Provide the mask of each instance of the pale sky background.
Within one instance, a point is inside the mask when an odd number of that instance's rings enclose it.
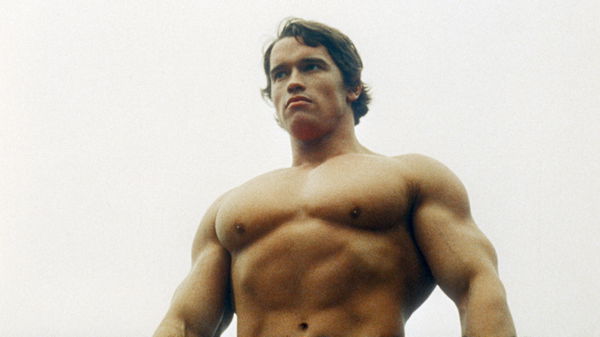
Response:
[[[265,83],[261,68],[261,52],[283,17],[296,16],[322,21],[342,30],[353,39],[365,62],[364,80],[374,89],[371,110],[357,128],[358,137],[369,149],[389,155],[418,151],[444,162],[462,179],[470,194],[474,217],[496,247],[500,260],[500,270],[520,337],[599,336],[600,243],[600,1],[377,1],[257,1],[251,2],[153,1],[0,1],[0,335],[10,337],[150,336],[166,311],[173,292],[189,269],[192,237],[207,206],[222,193],[263,172],[290,165],[288,137],[273,122],[273,109],[260,98],[259,90]],[[458,314],[452,303],[438,289],[407,323],[407,337],[460,336]],[[235,337],[235,321],[224,336]]]

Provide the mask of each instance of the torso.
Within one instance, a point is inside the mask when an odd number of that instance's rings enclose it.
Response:
[[[411,186],[411,170],[404,160],[375,155],[349,154],[332,158],[316,167],[283,169],[260,176],[229,192],[222,200],[216,219],[216,230],[219,241],[232,255],[231,271],[235,308],[238,318],[238,337],[280,337],[287,336],[338,337],[367,336],[380,337],[403,336],[404,322],[432,291],[434,284],[431,274],[413,239],[411,232],[411,211],[414,196]]]

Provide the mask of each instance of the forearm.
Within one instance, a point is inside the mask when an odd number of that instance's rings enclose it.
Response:
[[[508,307],[504,288],[496,275],[480,275],[471,281],[467,292],[458,305],[461,319],[462,331],[462,335],[466,337],[515,337],[516,333],[510,312]]]

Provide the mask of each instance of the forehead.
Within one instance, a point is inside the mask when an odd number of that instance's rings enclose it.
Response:
[[[327,62],[332,64],[334,63],[326,48],[324,46],[320,45],[316,47],[307,46],[297,41],[295,37],[285,37],[275,43],[271,52],[270,59],[270,65],[271,69],[281,64],[291,63],[307,58],[320,58]]]

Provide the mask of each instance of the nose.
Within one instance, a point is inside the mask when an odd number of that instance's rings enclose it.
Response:
[[[290,94],[303,91],[305,88],[304,83],[300,75],[297,71],[293,71],[290,75],[289,81],[287,86],[287,90]]]

